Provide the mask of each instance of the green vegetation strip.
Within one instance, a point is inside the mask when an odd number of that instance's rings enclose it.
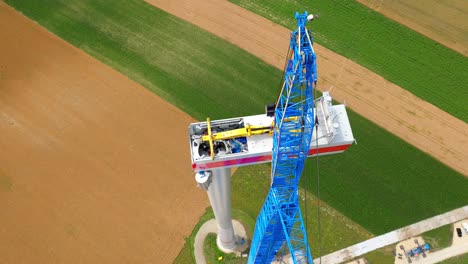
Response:
[[[240,49],[190,24],[138,0],[116,0],[112,2],[101,0],[63,1],[48,1],[46,5],[39,1],[6,0],[6,2],[62,38],[133,79],[199,120],[209,116],[215,119],[263,113],[265,104],[273,101],[276,96],[281,76],[281,72]],[[459,174],[353,112],[349,111],[350,119],[359,144],[351,147],[345,154],[320,157],[321,197],[331,206],[376,235],[392,230],[464,205],[468,199],[468,179]],[[311,193],[316,193],[316,170],[312,159],[307,165],[304,185]],[[263,203],[265,195],[254,189],[242,199],[247,203]],[[258,209],[251,209],[245,213],[256,216]],[[254,188],[248,182],[242,188]]]
[[[411,30],[352,0],[315,0],[311,1],[257,0],[230,0],[230,1],[254,12],[288,28],[295,28],[294,12],[306,10],[314,14],[319,13],[321,17],[311,25],[315,33],[315,40],[320,44],[360,64],[390,81],[406,89],[417,96],[431,103],[463,121],[468,122],[468,107],[466,103],[468,92],[466,81],[468,77],[468,59],[462,55],[430,39]]]

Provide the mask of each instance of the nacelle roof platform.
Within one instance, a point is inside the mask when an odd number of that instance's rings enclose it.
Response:
[[[250,165],[271,162],[273,142],[272,133],[254,135],[218,140],[213,141],[214,159],[211,158],[211,150],[208,142],[203,140],[203,136],[208,134],[208,122],[198,122],[190,124],[189,129],[190,145],[192,164],[193,170],[197,172],[213,169],[234,167]],[[322,97],[318,98],[315,102],[316,124],[318,119],[318,129],[314,131],[309,151],[309,156],[331,154],[343,152],[355,141],[344,105],[332,105],[332,99],[328,92],[324,92]],[[211,132],[214,136],[218,133],[249,127],[269,127],[271,131],[274,118],[264,115],[258,115],[210,121]]]

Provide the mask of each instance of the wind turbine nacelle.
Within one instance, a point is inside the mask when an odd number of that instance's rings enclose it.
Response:
[[[213,169],[235,167],[271,162],[273,143],[272,133],[246,136],[217,140],[213,141],[214,158],[211,158],[211,150],[208,141],[203,141],[203,135],[206,138],[208,127],[207,122],[198,122],[190,124],[189,129],[189,137],[192,165],[192,169],[197,172]],[[314,130],[309,151],[309,156],[334,154],[344,152],[349,146],[355,142],[346,110],[344,105],[332,105],[332,99],[328,92],[324,92],[322,97],[315,101],[315,111],[318,122],[318,128]],[[211,121],[210,124],[213,136],[217,133],[244,128],[247,126],[258,127],[271,127],[274,121],[274,117],[263,114],[258,115]]]

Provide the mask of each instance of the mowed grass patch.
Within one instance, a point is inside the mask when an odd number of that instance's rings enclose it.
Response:
[[[396,243],[382,248],[377,249],[364,255],[359,257],[365,257],[365,258],[368,262],[368,263],[389,264],[394,264],[395,262],[395,257],[394,255]]]
[[[453,224],[449,224],[432,230],[424,233],[423,232],[422,236],[427,244],[428,243],[431,247],[432,252],[451,246],[453,238]]]
[[[217,246],[216,239],[217,238],[216,234],[212,233],[206,237],[206,238],[204,242],[204,252],[207,264],[223,263],[236,264],[242,264],[247,263],[247,258],[236,257],[236,253],[230,253],[230,254],[222,252]]]
[[[314,14],[320,13],[320,18],[313,22],[309,27],[314,30],[315,40],[320,44],[360,64],[390,81],[406,89],[417,96],[431,103],[463,121],[468,122],[468,107],[466,103],[468,92],[466,81],[468,77],[468,59],[462,55],[424,36],[413,31],[354,1],[344,0],[285,1],[281,0],[229,0],[232,2],[254,12],[288,28],[293,28],[297,25],[294,16],[295,11],[302,12],[306,10]]]
[[[47,5],[34,1],[7,0],[6,2],[69,42],[120,71],[196,118],[203,119],[208,115],[214,119],[263,113],[265,104],[273,101],[279,89],[281,72],[238,48],[206,32],[141,1],[133,0],[118,0],[110,4],[106,1],[48,1]],[[350,112],[351,123],[359,144],[350,148],[346,153],[321,158],[322,197],[328,204],[373,233],[379,234],[464,205],[468,199],[468,180],[462,176],[358,115]],[[255,209],[233,204],[255,218],[267,194],[253,192],[244,194],[237,202],[259,205]],[[316,175],[311,172],[308,190],[315,193],[314,180]],[[242,188],[251,188],[247,181]],[[268,184],[263,187],[268,191]]]

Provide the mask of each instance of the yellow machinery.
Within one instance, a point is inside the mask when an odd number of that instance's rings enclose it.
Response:
[[[246,124],[244,128],[241,128],[227,131],[217,132],[213,134],[211,130],[211,125],[210,118],[207,118],[207,125],[208,135],[204,135],[202,138],[203,142],[209,142],[210,148],[210,155],[212,159],[214,159],[215,153],[213,147],[213,141],[220,140],[224,140],[242,137],[248,137],[248,136],[265,134],[269,133],[272,134],[273,130],[273,124],[270,126],[253,126]]]
[[[211,159],[214,159],[215,154],[214,150],[213,141],[225,140],[242,137],[247,137],[255,135],[268,134],[273,135],[273,128],[274,124],[273,123],[269,126],[253,126],[246,124],[244,128],[240,128],[232,130],[225,131],[213,133],[212,134],[210,118],[207,118],[207,129],[208,135],[204,135],[202,138],[202,142],[209,142],[210,148],[210,155]],[[289,118],[285,118],[284,122],[296,121],[299,117],[291,117]],[[298,131],[292,130],[289,132],[300,132]]]

